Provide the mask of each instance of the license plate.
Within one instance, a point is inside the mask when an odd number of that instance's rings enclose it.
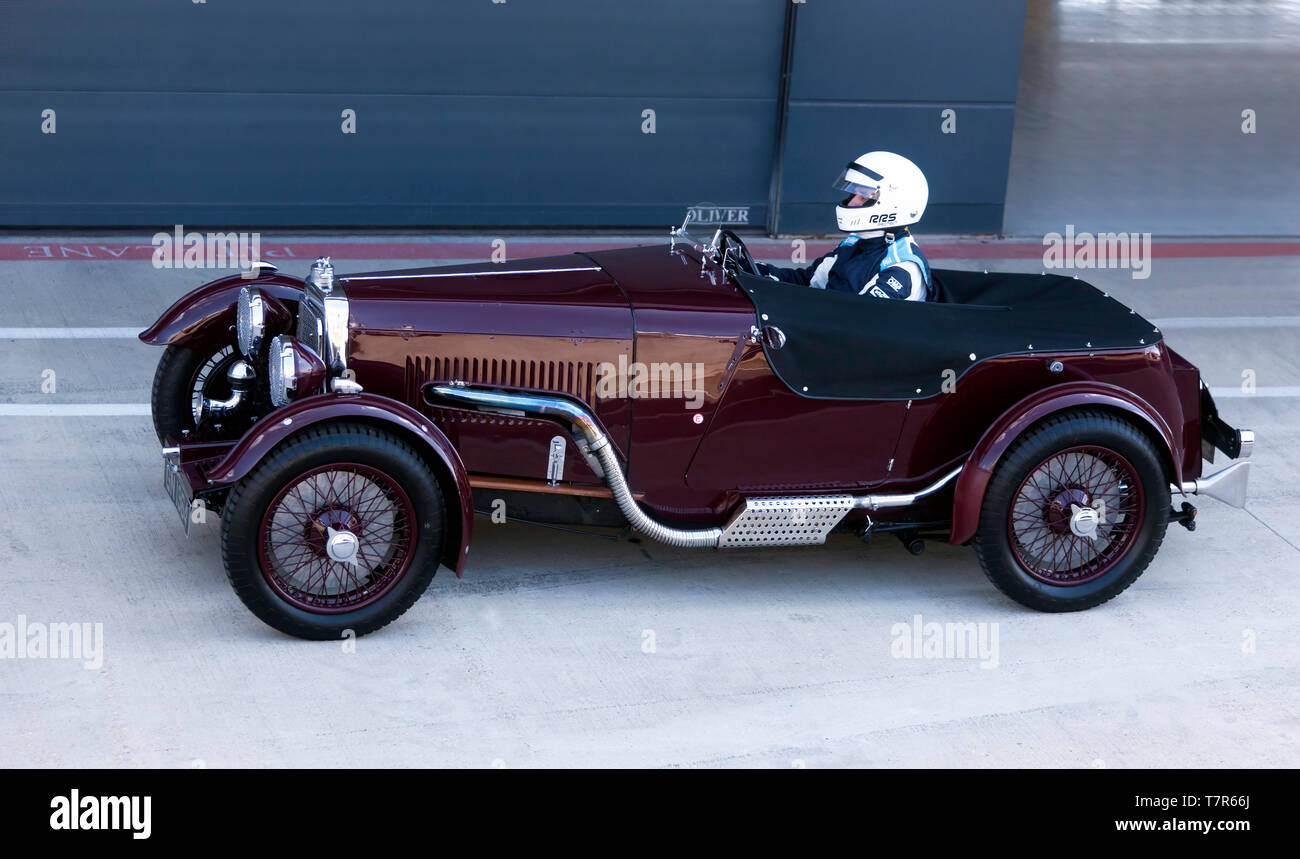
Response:
[[[178,456],[164,456],[163,485],[174,506],[181,521],[184,533],[188,536],[191,522],[191,491],[187,480],[178,465]]]

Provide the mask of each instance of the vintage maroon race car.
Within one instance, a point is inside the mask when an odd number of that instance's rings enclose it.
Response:
[[[723,549],[821,544],[832,531],[897,534],[914,554],[933,536],[972,546],[986,574],[1005,595],[1036,610],[1071,611],[1099,605],[1127,588],[1152,561],[1171,519],[1194,529],[1194,507],[1171,508],[1171,493],[1208,495],[1242,506],[1254,436],[1222,421],[1196,367],[1168,347],[1153,324],[1083,281],[1057,276],[934,271],[939,300],[922,303],[860,298],[761,278],[740,238],[723,230],[703,244],[675,229],[670,244],[488,264],[335,276],[329,258],[317,259],[304,281],[267,266],[201,286],[168,309],[140,339],[166,347],[153,382],[153,417],[163,449],[165,486],[186,525],[219,511],[225,567],[238,595],[265,623],[292,635],[317,639],[370,632],[400,616],[423,593],[440,564],[462,574],[476,510],[527,521],[625,527],[672,546]],[[1213,462],[1216,449],[1237,462],[1203,478],[1202,458]]]

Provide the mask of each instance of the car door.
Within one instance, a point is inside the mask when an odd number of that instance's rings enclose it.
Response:
[[[688,469],[687,484],[695,489],[738,490],[743,494],[856,489],[882,482],[890,478],[893,456],[908,408],[908,401],[811,399],[794,392],[774,373],[761,346],[748,348],[726,381],[721,401]]]

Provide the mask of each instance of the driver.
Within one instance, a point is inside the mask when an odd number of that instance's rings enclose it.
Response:
[[[922,301],[934,296],[929,264],[905,227],[920,221],[928,200],[928,184],[922,171],[910,160],[893,152],[871,151],[850,162],[833,185],[849,195],[835,208],[838,228],[850,234],[830,253],[823,255],[804,268],[780,268],[759,262],[758,271],[776,280],[825,289],[875,297]]]

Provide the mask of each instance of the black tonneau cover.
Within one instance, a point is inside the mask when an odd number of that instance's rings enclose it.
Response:
[[[1161,340],[1152,323],[1082,280],[1055,275],[995,274],[937,269],[932,272],[939,295],[937,301],[915,302],[857,296],[783,283],[764,278],[738,274],[738,282],[754,302],[761,326],[774,325],[787,336],[783,349],[765,347],[768,360],[785,385],[802,396],[826,399],[911,399],[940,394],[945,379],[958,378],[978,362],[1003,355],[1141,348]]]

